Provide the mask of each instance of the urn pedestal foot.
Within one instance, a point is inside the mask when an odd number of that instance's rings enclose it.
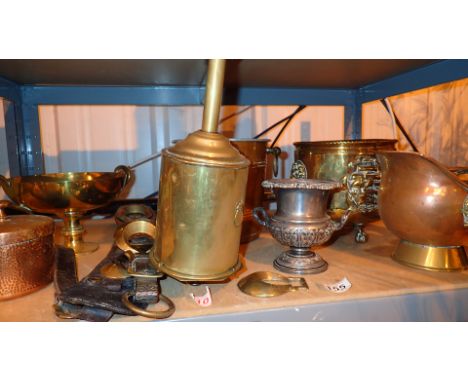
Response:
[[[314,274],[321,273],[327,270],[328,266],[327,262],[321,258],[319,254],[309,250],[292,249],[282,253],[278,258],[276,258],[273,264],[276,269],[282,272],[290,274]]]

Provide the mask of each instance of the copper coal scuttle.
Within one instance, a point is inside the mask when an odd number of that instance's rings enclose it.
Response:
[[[393,254],[395,260],[406,265],[427,270],[454,271],[465,269],[468,265],[468,260],[464,246],[468,246],[468,185],[463,180],[466,175],[462,171],[457,178],[457,169],[452,172],[435,160],[415,153],[401,152],[381,152],[377,154],[382,171],[382,179],[379,194],[379,209],[382,219],[389,230],[401,239]]]

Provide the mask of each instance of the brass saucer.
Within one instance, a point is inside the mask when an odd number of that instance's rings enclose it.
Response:
[[[433,271],[460,271],[468,267],[468,258],[464,247],[460,246],[455,246],[441,247],[416,244],[405,240],[401,240],[392,256],[394,260],[402,264],[413,267]]]
[[[307,290],[308,286],[304,278],[300,277],[287,277],[276,273],[265,271],[259,271],[251,274],[242,279],[238,283],[238,288],[243,292],[254,297],[259,297],[264,298],[269,297],[273,297],[281,295],[291,291]]]

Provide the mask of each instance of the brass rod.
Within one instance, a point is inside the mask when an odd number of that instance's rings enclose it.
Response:
[[[208,73],[207,77],[205,101],[203,116],[202,130],[211,133],[216,133],[218,129],[218,124],[221,102],[223,87],[225,66],[226,60],[222,59],[210,59],[208,66]]]

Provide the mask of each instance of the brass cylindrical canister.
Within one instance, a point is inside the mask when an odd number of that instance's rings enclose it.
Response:
[[[224,72],[224,60],[211,60],[209,67],[202,129],[191,134],[185,139],[162,151],[162,159],[158,207],[156,224],[158,236],[150,257],[154,266],[162,272],[181,281],[205,281],[224,280],[240,268],[239,249],[249,162],[230,143],[228,138],[216,133]]]

